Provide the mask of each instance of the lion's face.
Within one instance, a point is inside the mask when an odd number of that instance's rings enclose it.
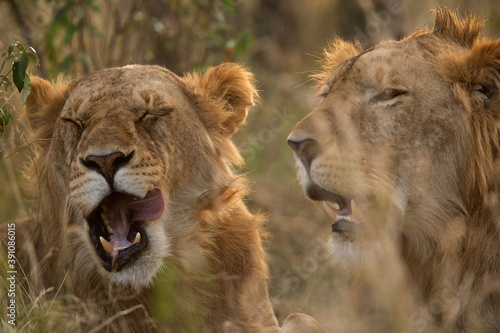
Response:
[[[76,262],[109,277],[112,282],[139,288],[149,284],[165,258],[178,247],[179,242],[185,242],[196,227],[197,215],[211,204],[210,200],[221,193],[231,180],[232,146],[228,140],[237,124],[245,119],[247,107],[251,104],[254,93],[250,74],[237,66],[226,65],[210,69],[203,77],[195,75],[181,78],[162,68],[150,66],[130,66],[99,71],[85,77],[68,89],[62,107],[55,116],[53,133],[43,166],[53,175],[51,188],[63,197],[65,228],[79,239],[73,247]],[[34,94],[28,102],[28,117],[33,124],[34,118],[30,113],[42,91],[43,83],[36,81]],[[246,92],[235,91],[224,84],[245,85]],[[232,101],[227,101],[224,94],[231,95]]]
[[[192,170],[195,166],[204,164],[195,152],[199,149],[209,150],[208,141],[201,138],[206,132],[194,109],[172,75],[159,69],[146,72],[140,66],[95,73],[79,82],[71,92],[56,124],[54,140],[61,143],[59,154],[61,159],[65,159],[68,172],[69,203],[81,215],[74,220],[88,232],[89,240],[103,267],[117,276],[130,276],[132,272],[148,275],[156,270],[161,258],[166,257],[171,248],[171,240],[166,229],[169,222],[170,200],[175,185],[183,181],[183,175],[202,175],[201,170]]]
[[[443,8],[437,7],[434,29],[422,28],[400,41],[386,41],[364,51],[356,45],[337,39],[326,49],[322,71],[314,76],[319,82],[323,99],[316,108],[296,125],[289,136],[288,143],[294,150],[299,177],[305,192],[311,199],[321,203],[333,222],[331,248],[333,260],[359,272],[354,288],[356,314],[361,309],[368,309],[368,317],[374,315],[370,325],[380,320],[379,308],[394,310],[393,306],[404,308],[403,319],[417,309],[432,313],[428,326],[443,330],[494,331],[498,324],[498,294],[490,291],[498,279],[500,164],[500,39],[479,38],[482,22],[472,16],[460,17]],[[443,295],[451,290],[462,290],[453,302],[443,302]],[[387,307],[387,295],[397,292],[396,302]],[[408,291],[411,299],[401,296]]]
[[[329,74],[320,93],[323,98],[319,105],[293,128],[288,140],[295,153],[298,174],[305,192],[311,199],[322,202],[326,211],[332,219],[332,243],[334,256],[343,256],[347,259],[357,259],[359,235],[368,230],[369,238],[375,240],[391,226],[403,231],[419,227],[411,225],[426,213],[420,205],[440,205],[443,198],[452,197],[458,192],[457,180],[460,174],[459,166],[464,164],[462,153],[465,147],[463,134],[469,132],[466,124],[467,116],[454,97],[451,89],[440,76],[417,41],[411,40],[405,42],[391,42],[379,45],[373,49],[359,54],[343,62]]]

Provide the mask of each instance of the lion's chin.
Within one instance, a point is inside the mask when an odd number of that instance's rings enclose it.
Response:
[[[112,285],[127,287],[132,289],[138,292],[145,288],[149,287],[153,284],[155,276],[162,270],[166,258],[170,257],[172,252],[172,240],[165,231],[162,217],[156,221],[160,223],[152,223],[147,226],[146,230],[148,241],[148,246],[131,262],[126,265],[119,271],[112,271],[100,270],[109,280]]]
[[[379,240],[370,240],[361,238],[361,239],[345,237],[345,235],[337,233],[332,233],[329,242],[329,247],[331,262],[336,266],[343,270],[350,272],[355,272],[368,267],[373,267],[387,253],[387,244],[385,244]]]
[[[361,256],[362,250],[361,245],[355,240],[346,238],[344,234],[332,233],[329,243],[329,248],[331,256],[333,263],[343,269],[350,270],[354,269],[360,265],[362,254]]]
[[[162,269],[162,260],[156,260],[156,261],[148,259],[144,261],[140,260],[135,261],[134,263],[126,266],[118,272],[114,272],[108,273],[109,280],[113,285],[118,286],[128,287],[138,292],[152,285],[156,274]]]

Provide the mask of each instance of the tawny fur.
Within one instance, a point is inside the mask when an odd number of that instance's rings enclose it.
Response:
[[[290,138],[296,141],[308,139],[316,142],[316,150],[308,155],[304,153],[311,144],[297,151],[303,161],[308,160],[309,171],[298,158],[299,175],[306,192],[313,182],[324,189],[352,198],[377,197],[376,208],[367,208],[365,212],[370,219],[365,224],[371,241],[387,239],[383,233],[391,225],[405,270],[409,277],[408,284],[416,300],[427,305],[426,313],[432,324],[418,316],[421,312],[409,310],[406,329],[418,322],[425,331],[496,332],[500,327],[500,185],[499,181],[500,127],[500,41],[479,37],[483,22],[471,16],[462,18],[443,8],[435,9],[436,19],[434,29],[424,28],[399,41],[386,41],[364,51],[347,42],[335,40],[325,53],[322,72],[315,76],[319,87],[328,86],[323,102],[295,127]],[[334,238],[333,258],[348,250],[356,241],[337,242]],[[360,306],[365,308],[364,313],[375,312],[380,304],[368,305],[370,297],[365,295]],[[387,318],[373,318],[379,324]],[[361,253],[367,242],[359,246]],[[402,90],[395,95],[393,88]],[[377,285],[368,283],[376,291]],[[401,301],[401,308],[408,305]],[[374,268],[381,272],[382,266]]]
[[[40,214],[27,221],[15,221],[19,236],[18,241],[18,256],[28,278],[27,285],[39,292],[50,288],[60,296],[70,295],[82,301],[81,323],[85,330],[96,329],[124,332],[143,332],[157,330],[171,332],[222,332],[228,327],[244,332],[276,332],[278,328],[269,300],[266,282],[268,271],[262,244],[263,217],[249,213],[242,200],[246,192],[246,179],[233,173],[233,166],[241,163],[241,157],[229,137],[245,119],[249,107],[257,97],[252,74],[234,63],[207,69],[205,74],[189,74],[181,78],[163,68],[154,66],[130,66],[99,71],[71,83],[55,85],[36,77],[32,78],[32,91],[27,101],[26,114],[33,134],[30,138],[38,148],[38,155],[28,175],[28,186],[40,203]],[[110,273],[103,268],[90,241],[85,219],[109,191],[106,181],[95,171],[82,167],[81,159],[90,154],[104,155],[114,151],[135,154],[132,160],[115,175],[115,188],[124,189],[140,197],[154,186],[162,188],[166,210],[158,219],[144,222],[150,243],[135,261],[130,263],[120,272]],[[84,309],[93,313],[86,318]]]

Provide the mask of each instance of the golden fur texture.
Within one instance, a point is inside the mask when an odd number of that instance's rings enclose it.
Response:
[[[496,332],[500,326],[500,186],[499,180],[500,128],[500,41],[478,37],[483,23],[471,16],[462,18],[443,8],[437,8],[434,29],[422,28],[401,41],[386,41],[364,51],[352,44],[338,40],[326,52],[321,73],[316,75],[323,99],[313,111],[296,125],[289,137],[289,143],[295,151],[298,173],[305,192],[311,199],[323,202],[326,212],[333,218],[331,246],[332,257],[346,268],[355,269],[386,255],[385,241],[392,239],[395,243],[415,299],[427,304],[426,317],[433,323],[422,326],[423,318],[414,312],[409,318],[409,329],[429,331],[445,329],[463,332]],[[400,273],[391,272],[385,282]]]
[[[29,278],[29,283],[39,290],[52,287],[61,294],[75,295],[96,315],[82,320],[85,329],[139,332],[158,330],[172,332],[277,332],[278,328],[269,300],[266,282],[268,272],[261,241],[263,217],[249,213],[242,200],[246,190],[246,179],[234,174],[233,167],[241,162],[241,157],[229,138],[245,119],[249,108],[257,97],[252,74],[238,65],[224,64],[207,70],[204,74],[189,74],[181,78],[159,66],[129,66],[98,71],[70,84],[59,83],[55,85],[36,77],[32,78],[32,90],[26,105],[26,115],[33,132],[38,154],[30,175],[30,188],[40,201],[40,213],[30,221],[16,221],[19,235],[29,228],[28,240],[18,241],[18,257]]]

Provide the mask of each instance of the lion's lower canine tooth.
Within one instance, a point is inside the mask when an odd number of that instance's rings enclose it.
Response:
[[[141,235],[138,231],[137,233],[134,240],[133,244],[139,243],[141,240]]]
[[[114,243],[112,242],[107,241],[106,239],[101,236],[100,237],[100,241],[103,247],[107,253],[111,254],[113,251],[114,247]]]
[[[363,220],[363,213],[359,206],[358,206],[354,200],[352,200],[351,203],[352,217],[355,222],[362,222]]]
[[[334,207],[337,207],[333,205],[332,202],[330,202],[324,201],[323,204],[326,212],[334,221],[337,220],[337,215],[339,212],[339,210]]]

